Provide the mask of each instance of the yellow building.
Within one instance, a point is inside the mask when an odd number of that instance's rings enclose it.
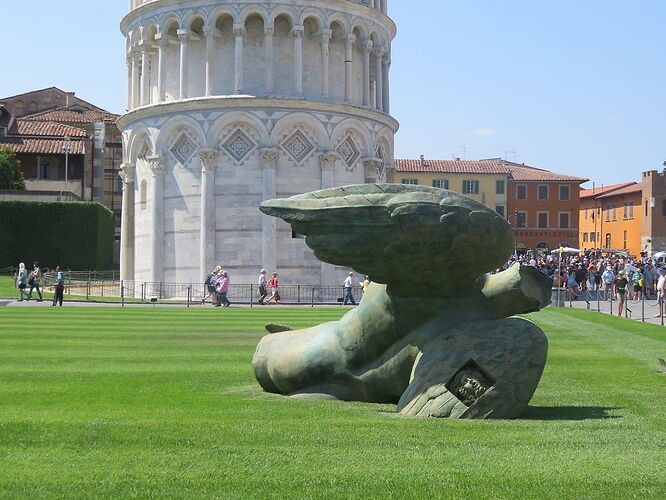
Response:
[[[396,170],[393,175],[393,182],[405,184],[421,185],[446,189],[465,195],[496,211],[505,218],[508,214],[507,203],[508,182],[510,174],[510,170],[502,160],[467,161],[456,158],[452,160],[427,160],[422,157],[418,160],[404,159],[395,159]]]

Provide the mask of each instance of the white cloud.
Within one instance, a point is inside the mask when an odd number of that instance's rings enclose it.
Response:
[[[492,136],[495,134],[495,130],[488,128],[479,128],[473,131],[472,130],[472,135],[475,136],[483,137]]]

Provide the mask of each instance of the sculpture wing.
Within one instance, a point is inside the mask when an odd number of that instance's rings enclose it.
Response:
[[[514,242],[513,233],[505,220],[493,211],[470,199],[452,192],[435,188],[390,184],[363,184],[330,189],[262,203],[260,208],[265,214],[281,218],[290,224],[295,232],[306,235],[306,241],[321,261],[352,268],[361,273],[369,275],[374,281],[387,284],[390,293],[400,296],[439,295],[463,288],[473,288],[475,278],[502,265],[512,250]]]

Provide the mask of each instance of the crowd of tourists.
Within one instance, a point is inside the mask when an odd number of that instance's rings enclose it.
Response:
[[[626,315],[627,301],[656,298],[659,306],[658,318],[664,314],[664,298],[666,294],[666,266],[660,265],[645,253],[641,253],[640,257],[633,257],[620,254],[606,254],[599,252],[592,251],[584,253],[558,253],[542,255],[513,255],[505,267],[509,266],[517,262],[537,268],[553,280],[553,286],[564,289],[568,300],[572,300],[588,291],[603,294],[604,298],[614,297],[618,302],[618,316]]]
[[[44,277],[44,272],[40,267],[38,262],[34,262],[32,271],[28,271],[24,263],[20,263],[19,265],[15,283],[16,287],[19,291],[19,302],[32,300],[33,295],[33,291],[37,293],[37,302],[43,302],[42,290]],[[53,271],[54,277],[54,294],[52,306],[63,306],[63,301],[65,282],[65,277],[59,266]]]

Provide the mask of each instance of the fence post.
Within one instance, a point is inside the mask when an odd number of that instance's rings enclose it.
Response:
[[[250,301],[249,299],[250,304],[250,308],[253,308],[253,293],[254,287],[253,289],[253,284],[250,284]]]
[[[299,305],[301,302],[301,285],[298,285],[297,292],[297,301]]]
[[[143,282],[141,286],[141,302],[144,302],[145,294],[145,282]]]
[[[313,285],[311,288],[311,307],[314,308],[314,301],[315,289]]]
[[[121,307],[124,307],[125,303],[124,298],[124,281],[121,280]]]
[[[163,282],[160,282],[159,285],[159,299],[162,300],[163,292]]]
[[[613,316],[613,294],[611,289],[610,299],[609,297],[610,313],[610,315]]]
[[[597,312],[601,313],[600,312],[600,291],[601,290],[597,289]]]
[[[190,306],[191,296],[192,288],[190,284],[187,289],[187,305],[188,309]]]

